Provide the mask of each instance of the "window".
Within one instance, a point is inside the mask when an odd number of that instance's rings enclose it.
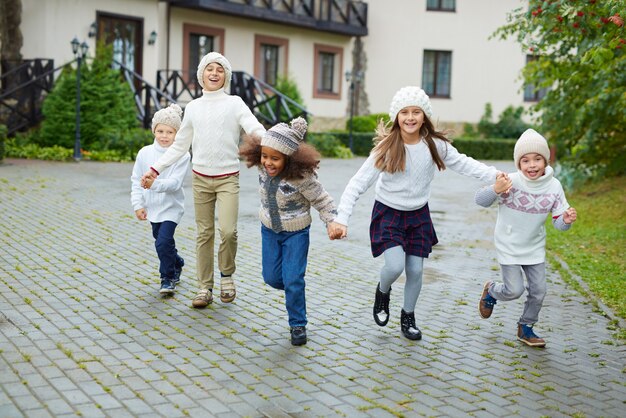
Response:
[[[279,45],[261,44],[261,57],[260,78],[267,83],[271,85],[275,85],[278,77],[279,61]]]
[[[288,39],[277,38],[258,35],[255,38],[255,77],[263,81],[272,86],[276,84],[278,78],[287,75]]]
[[[183,27],[184,36],[183,41],[183,73],[186,80],[191,83],[195,83],[198,65],[202,57],[208,53],[213,51],[222,53],[224,48],[224,30],[216,28],[194,25],[184,24]]]
[[[432,51],[426,50],[424,53],[422,80],[423,88],[428,95],[434,97],[438,97],[449,98],[451,89],[450,87],[451,81],[451,57],[452,53],[449,51]]]
[[[455,11],[455,0],[427,0],[427,10],[434,11]]]
[[[536,102],[541,100],[545,96],[547,92],[547,88],[536,89],[536,87],[532,84],[528,84],[524,86],[524,101],[531,102]],[[537,60],[538,57],[534,55],[526,55],[526,64],[531,62]]]
[[[342,72],[341,65],[343,61],[343,49],[338,47],[315,44],[314,49],[314,86],[313,97],[318,98],[325,98],[340,99],[340,93]]]

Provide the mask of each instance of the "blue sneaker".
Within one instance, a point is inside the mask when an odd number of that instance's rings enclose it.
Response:
[[[178,265],[175,267],[175,271],[174,278],[172,279],[172,283],[175,287],[180,281],[180,277],[182,272],[182,268],[183,268],[185,264],[184,259],[180,258],[180,265]]]
[[[162,278],[161,281],[160,293],[163,295],[173,295],[175,291],[175,286],[170,279]]]
[[[518,324],[518,330],[517,334],[518,340],[524,343],[529,346],[536,347],[545,347],[546,343],[545,340],[536,335],[533,330],[533,326],[524,324]]]
[[[483,291],[479,303],[479,312],[481,317],[485,319],[489,318],[492,313],[494,305],[497,303],[497,299],[493,298],[488,292],[488,291],[491,286],[493,282],[488,280],[484,285]]]

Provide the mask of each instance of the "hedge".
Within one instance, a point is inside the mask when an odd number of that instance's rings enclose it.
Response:
[[[492,138],[488,139],[474,138],[456,138],[453,142],[454,146],[459,152],[480,160],[507,160],[512,159],[514,146],[516,141],[515,139],[508,139]],[[360,156],[368,156],[373,146],[373,133],[367,133],[353,132],[352,136],[353,148],[353,154]],[[349,147],[349,133],[345,132],[328,132],[324,133],[308,133],[307,137],[313,137],[317,140],[321,140],[325,135],[333,136],[347,147]]]

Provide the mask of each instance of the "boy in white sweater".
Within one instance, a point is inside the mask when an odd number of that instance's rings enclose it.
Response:
[[[538,320],[538,316],[546,293],[545,250],[546,236],[544,226],[548,213],[552,213],[554,227],[560,230],[568,230],[577,217],[576,210],[569,206],[560,183],[553,175],[553,170],[548,164],[550,152],[546,139],[536,131],[528,129],[519,137],[514,149],[514,159],[518,172],[507,175],[498,175],[496,182],[477,191],[475,198],[476,203],[487,208],[496,201],[498,205],[498,216],[495,229],[494,239],[503,279],[503,283],[486,282],[479,303],[479,312],[482,318],[489,318],[497,301],[507,301],[519,298],[524,292],[524,273],[526,277],[528,294],[522,315],[518,322],[517,338],[529,346],[544,347],[547,343],[533,332],[533,326]]]
[[[189,167],[190,156],[188,152],[173,165],[162,172],[158,179],[150,181],[150,188],[143,188],[141,182],[142,174],[162,156],[173,143],[177,132],[181,124],[182,109],[177,104],[173,104],[156,112],[152,121],[152,130],[155,135],[154,143],[144,147],[138,152],[131,177],[132,186],[131,193],[131,200],[137,219],[150,221],[156,249],[160,262],[160,268],[161,282],[160,293],[165,296],[173,294],[181,274],[184,261],[178,254],[175,244],[174,236],[175,230],[184,213],[184,200],[183,181]]]
[[[263,136],[265,129],[240,97],[226,93],[229,89],[232,71],[230,62],[218,52],[210,52],[201,59],[197,71],[197,79],[203,90],[203,95],[192,101],[186,106],[183,120],[175,142],[162,157],[147,170],[142,179],[145,188],[149,180],[157,177],[163,170],[176,162],[192,148],[193,189],[197,236],[196,244],[198,291],[192,302],[193,308],[204,308],[213,301],[215,222],[216,207],[221,241],[218,252],[218,265],[220,272],[220,300],[224,303],[231,303],[237,295],[233,278],[237,248],[237,227],[239,196],[239,144],[241,131],[251,135]]]

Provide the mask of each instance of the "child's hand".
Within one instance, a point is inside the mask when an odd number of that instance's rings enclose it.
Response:
[[[345,238],[347,235],[347,226],[334,222],[330,222],[327,227],[329,238],[332,240]]]
[[[144,207],[140,209],[136,210],[135,213],[138,220],[146,220],[147,218],[147,212]]]
[[[141,186],[146,189],[149,189],[154,181],[157,177],[157,173],[150,169],[142,176],[141,181]]]
[[[144,178],[146,179],[142,179],[142,187],[146,189],[150,189],[153,184],[155,180],[154,178]]]
[[[512,186],[512,181],[506,173],[499,172],[496,178],[496,182],[493,186],[494,190],[497,194],[506,193],[509,191]]]
[[[577,213],[575,209],[576,208],[570,207],[565,211],[563,216],[563,220],[565,224],[572,224],[577,218]]]

